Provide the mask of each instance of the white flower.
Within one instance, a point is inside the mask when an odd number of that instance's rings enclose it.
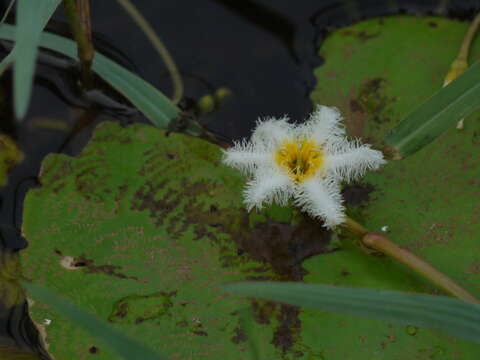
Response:
[[[250,141],[243,140],[224,152],[223,162],[240,170],[251,177],[244,192],[245,202],[249,211],[254,207],[261,209],[263,204],[275,202],[284,205],[293,197],[294,203],[313,217],[323,219],[325,227],[331,228],[343,222],[345,218],[339,184],[344,180],[349,181],[359,177],[367,170],[376,169],[385,162],[381,152],[371,149],[369,145],[361,145],[359,140],[347,141],[345,130],[340,124],[342,118],[337,109],[319,105],[307,122],[297,126],[288,123],[286,117],[278,119],[270,118],[258,122]]]

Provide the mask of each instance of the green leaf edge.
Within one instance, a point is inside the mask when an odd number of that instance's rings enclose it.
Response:
[[[125,359],[134,360],[134,359],[155,360],[166,360],[167,358],[161,355],[144,345],[133,340],[114,329],[96,317],[80,309],[73,304],[63,299],[47,288],[34,283],[22,282],[23,285],[32,297],[49,306],[53,307],[60,313],[75,324],[102,341],[121,356]]]
[[[461,338],[476,343],[480,343],[480,305],[461,301],[453,298],[395,291],[361,288],[355,288],[326,285],[283,282],[242,282],[223,285],[224,290],[230,293],[276,301],[307,308],[325,310],[367,317],[402,324],[423,326],[441,331],[455,337]]]
[[[413,154],[421,149],[433,141],[457,122],[474,111],[480,108],[480,63],[477,62],[464,73],[447,86],[438,91],[415,110],[394,128],[391,131],[384,139],[385,143],[397,151],[402,158]]]

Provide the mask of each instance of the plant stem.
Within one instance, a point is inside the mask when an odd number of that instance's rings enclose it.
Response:
[[[379,251],[393,258],[407,266],[419,274],[428,279],[434,284],[453,296],[465,301],[480,304],[480,301],[473,296],[451,279],[415,255],[399,247],[387,238],[380,234],[374,233],[367,233],[362,239],[362,241],[366,246]]]
[[[353,234],[361,238],[362,243],[369,248],[373,249],[389,256],[400,262],[430,281],[444,291],[464,301],[475,303],[480,303],[474,296],[469,293],[454,281],[430,265],[420,258],[406,250],[398,246],[384,236],[380,234],[368,232],[366,228],[352,219],[347,217],[346,221],[340,225]]]
[[[90,7],[89,0],[75,0],[63,0],[64,5],[74,39],[77,42],[78,56],[80,60],[80,66],[82,79],[84,87],[88,89],[93,88],[93,74],[91,70],[91,67],[94,55],[94,51],[91,34],[90,15]]]
[[[468,59],[470,48],[476,33],[480,25],[480,14],[478,14],[473,21],[470,26],[462,42],[459,53],[457,57],[452,63],[450,69],[445,78],[443,86],[447,85],[456,78],[468,69]]]
[[[0,24],[3,24],[6,19],[10,13],[12,8],[15,3],[15,0],[11,0],[1,20],[0,19]]]
[[[359,237],[361,237],[365,236],[368,232],[368,230],[360,224],[358,223],[354,220],[349,217],[347,217],[345,221],[345,222],[340,225],[341,226],[345,228],[353,234]]]
[[[469,28],[462,42],[462,44],[457,59],[459,59],[467,61],[472,41],[480,25],[480,12],[474,19]]]
[[[133,19],[144,33],[164,62],[167,69],[171,77],[173,85],[173,93],[171,101],[175,104],[178,104],[183,95],[183,82],[177,67],[171,55],[166,47],[155,32],[155,31],[130,0],[117,0],[117,1]]]

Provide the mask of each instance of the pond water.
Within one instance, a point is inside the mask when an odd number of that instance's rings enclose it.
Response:
[[[479,1],[352,1],[329,1],[305,0],[297,2],[277,0],[273,6],[267,1],[243,1],[241,7],[236,0],[197,1],[193,0],[161,1],[136,0],[136,4],[167,46],[179,67],[184,83],[184,103],[190,104],[220,88],[227,88],[233,93],[215,111],[198,119],[205,127],[227,140],[248,136],[258,117],[288,115],[297,122],[303,120],[313,107],[308,94],[315,84],[312,69],[322,64],[322,59],[315,54],[327,32],[362,19],[399,13],[436,14],[468,20],[480,9]],[[67,59],[45,53],[40,56],[31,105],[26,120],[17,126],[13,118],[9,95],[1,105],[1,129],[15,138],[25,154],[25,161],[13,170],[6,185],[0,193],[0,230],[4,247],[10,249],[23,249],[28,243],[19,235],[23,198],[29,187],[36,186],[41,159],[50,152],[61,152],[71,155],[78,154],[88,140],[92,130],[99,122],[110,119],[126,123],[134,121],[149,122],[118,96],[109,92],[109,102],[97,98],[94,104],[81,97],[76,86],[76,73]],[[172,91],[170,79],[162,61],[141,32],[114,0],[92,2],[92,21],[98,50],[111,56],[125,66],[135,71],[170,97]],[[12,309],[0,311],[0,344],[38,348],[37,335],[26,315],[25,306],[18,306]],[[59,12],[48,29],[61,33],[66,31],[64,15]],[[11,73],[5,73],[0,84],[3,94],[11,94]],[[3,43],[2,57],[10,48],[9,44]],[[2,14],[9,1],[2,1]]]

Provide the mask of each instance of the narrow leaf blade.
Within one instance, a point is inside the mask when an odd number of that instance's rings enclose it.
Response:
[[[125,96],[137,108],[156,126],[160,128],[167,129],[170,122],[179,116],[180,110],[166,97],[162,93],[147,82],[138,76],[100,54],[95,52],[92,69],[114,88]],[[73,41],[47,32],[43,32],[40,39],[40,46],[48,48],[73,58],[77,59],[76,45]],[[8,40],[14,40],[15,26],[5,24],[0,27],[0,38]]]
[[[468,70],[447,86],[441,89],[419,107],[391,131],[389,135],[385,138],[385,143],[394,149],[402,158],[413,154],[434,140],[447,130],[452,127],[461,119],[480,108],[480,63],[477,62]]]
[[[81,327],[92,335],[100,339],[113,350],[117,352],[122,358],[131,360],[135,359],[154,360],[167,359],[144,345],[136,342],[109,326],[104,322],[92,315],[81,310],[71,303],[59,297],[52,291],[44,287],[37,284],[23,282],[23,285],[34,298],[43,303],[52,306],[64,316],[80,327]]]
[[[231,293],[277,301],[307,308],[317,309],[362,316],[398,323],[423,326],[442,331],[450,335],[468,340],[480,344],[480,305],[461,301],[448,297],[372,289],[339,287],[335,286],[298,283],[264,282],[241,282],[225,285],[224,289]]]
[[[17,26],[15,34],[15,56],[13,77],[14,97],[14,108],[17,119],[22,119],[26,113],[30,99],[38,49],[41,33],[61,1],[62,0],[44,0],[40,1],[22,0],[17,0]]]

